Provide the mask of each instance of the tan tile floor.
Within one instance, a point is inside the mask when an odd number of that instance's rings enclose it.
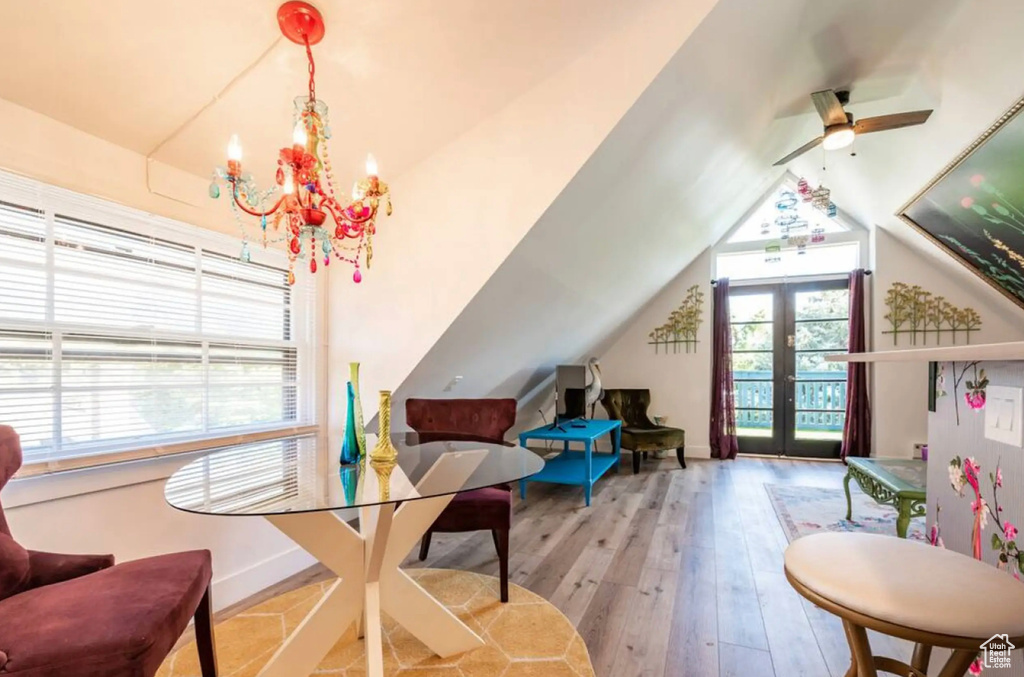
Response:
[[[502,605],[498,600],[498,580],[490,576],[450,570],[420,569],[408,573],[485,639],[486,647],[446,659],[437,657],[402,628],[385,616],[383,625],[386,675],[395,677],[595,677],[585,643],[567,618],[557,609],[541,597],[518,586],[510,584],[510,603]],[[221,677],[254,677],[283,641],[321,597],[329,582],[309,585],[274,598],[234,616],[216,626],[216,642]],[[356,641],[354,626],[327,655],[315,674],[365,677],[363,641]],[[156,677],[200,677],[195,646],[189,643],[167,658]]]

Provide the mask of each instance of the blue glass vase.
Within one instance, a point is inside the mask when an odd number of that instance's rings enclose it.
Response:
[[[347,507],[348,506],[355,506],[358,492],[358,484],[360,468],[354,465],[350,465],[345,467],[340,468],[340,478]]]
[[[343,466],[359,462],[360,455],[355,408],[355,398],[353,385],[350,380],[347,384],[347,413],[345,431],[341,449],[340,462]]]

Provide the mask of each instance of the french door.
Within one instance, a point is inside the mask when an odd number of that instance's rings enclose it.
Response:
[[[740,286],[730,289],[730,304],[733,346],[733,373],[736,396],[736,418],[740,452],[822,458],[839,458],[845,412],[847,391],[845,363],[826,362],[824,358],[827,354],[848,352],[849,312],[848,280],[837,280]]]

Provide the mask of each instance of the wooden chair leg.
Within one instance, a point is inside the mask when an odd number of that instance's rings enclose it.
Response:
[[[680,447],[676,449],[677,459],[682,469],[686,469],[685,457],[684,453],[686,448]]]
[[[215,646],[212,603],[210,587],[208,586],[194,615],[196,643],[202,677],[217,677],[218,671]]]
[[[500,578],[500,598],[502,603],[507,603],[509,598],[509,529],[492,530],[499,560]]]
[[[867,634],[864,628],[848,620],[843,619],[844,628],[850,645],[852,655],[856,664],[858,677],[878,677],[874,659]]]
[[[641,452],[633,451],[632,454],[632,458],[633,474],[639,474],[640,470]]]
[[[977,656],[977,651],[973,650],[956,650],[950,656],[939,675],[939,677],[960,677],[966,674],[967,671]]]
[[[424,561],[428,555],[431,542],[432,532],[428,530],[424,535],[422,539],[421,544],[419,555],[419,560]]]
[[[927,675],[932,650],[932,646],[923,643],[919,643],[915,645],[911,662],[911,667]]]

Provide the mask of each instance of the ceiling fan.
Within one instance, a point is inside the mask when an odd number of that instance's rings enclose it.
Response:
[[[824,124],[824,133],[776,162],[773,166],[783,165],[821,144],[827,150],[837,150],[851,145],[856,135],[890,130],[922,124],[926,122],[933,111],[929,110],[914,111],[866,118],[854,122],[853,115],[843,109],[849,102],[849,91],[822,90],[811,94],[812,101]]]

